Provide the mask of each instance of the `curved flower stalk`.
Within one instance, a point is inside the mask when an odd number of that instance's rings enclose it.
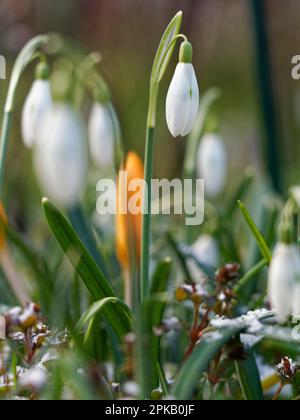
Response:
[[[169,130],[175,138],[179,136],[184,137],[188,135],[193,129],[199,108],[199,89],[193,65],[191,64],[193,52],[192,51],[192,45],[188,42],[184,42],[181,46],[179,64],[177,65],[175,73],[168,92],[166,103],[166,117]]]
[[[199,146],[197,157],[197,167],[198,177],[205,180],[205,192],[209,197],[214,198],[218,196],[223,190],[226,184],[227,166],[227,157],[225,147],[222,138],[216,134],[212,133],[207,133],[203,138]]]
[[[24,105],[22,116],[22,133],[23,141],[26,147],[31,148],[37,143],[39,134],[40,134],[43,120],[45,116],[51,109],[53,105],[50,82],[49,79],[49,69],[46,63],[40,63],[37,68],[36,73],[36,79],[33,84]]]
[[[117,204],[116,227],[116,251],[119,262],[122,266],[125,278],[125,301],[128,306],[132,306],[133,301],[132,278],[131,274],[134,269],[139,270],[141,246],[142,226],[142,202],[143,190],[139,189],[137,192],[129,191],[129,184],[133,181],[138,181],[143,180],[144,172],[144,168],[143,163],[137,154],[133,152],[129,152],[124,165],[118,177],[117,188]],[[140,210],[135,214],[128,213],[128,204],[133,198]],[[126,179],[122,177],[126,174]]]
[[[82,122],[76,111],[68,103],[59,103],[54,106],[52,110],[44,119],[41,129],[41,137],[36,146],[35,153],[35,166],[38,180],[43,190],[56,204],[60,205],[66,209],[69,209],[77,205],[85,186],[87,165],[86,138]]]
[[[300,314],[299,308],[300,304],[298,300],[299,296],[300,261],[300,256],[296,245],[280,242],[276,247],[269,270],[268,281],[268,293],[272,308],[276,311],[277,317],[280,322],[284,322],[291,313]]]
[[[113,106],[110,102],[104,104],[96,101],[93,105],[89,121],[88,128],[90,150],[91,156],[95,164],[101,169],[111,171],[114,166],[115,160],[115,147],[118,141],[117,139],[120,135],[120,129],[115,111]]]

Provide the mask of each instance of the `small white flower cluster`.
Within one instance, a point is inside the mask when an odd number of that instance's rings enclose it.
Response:
[[[271,311],[266,310],[268,309],[259,309],[261,310],[251,311],[246,314],[234,319],[231,319],[223,317],[217,317],[210,322],[211,326],[218,329],[227,328],[236,328],[245,329],[249,333],[253,334],[257,333],[261,330],[263,326],[260,321],[265,318],[267,318],[275,314]]]
[[[300,315],[300,255],[297,246],[292,244],[279,243],[276,247],[274,253],[269,270],[268,281],[268,294],[272,307],[275,311],[279,322],[285,322],[290,314]]]

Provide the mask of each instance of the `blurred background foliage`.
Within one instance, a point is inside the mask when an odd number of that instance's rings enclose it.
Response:
[[[100,51],[103,56],[102,65],[113,90],[115,102],[120,115],[125,143],[129,149],[135,149],[143,155],[149,78],[154,55],[165,24],[177,10],[183,9],[185,17],[183,30],[188,32],[195,49],[194,59],[201,92],[212,86],[219,86],[224,93],[219,105],[221,129],[230,157],[230,174],[228,190],[233,189],[245,166],[254,166],[259,174],[264,172],[262,132],[260,128],[260,113],[255,64],[255,46],[250,1],[232,0],[71,0],[58,1],[36,0],[0,0],[0,53],[6,57],[8,62],[8,74],[18,51],[35,34],[55,31],[73,37],[90,49]],[[300,35],[297,31],[300,3],[296,0],[267,0],[268,27],[272,64],[272,78],[274,82],[280,140],[280,153],[285,185],[297,182],[300,176],[298,163],[299,147],[297,139],[300,123],[300,119],[297,110],[300,99],[300,87],[291,77],[291,57],[296,54]],[[26,151],[21,145],[19,125],[20,112],[18,113],[10,146],[6,187],[10,213],[21,228],[33,220],[35,225],[40,216],[40,209],[36,210],[39,194],[31,174],[31,164]],[[183,152],[185,147],[185,141],[174,141],[167,132],[164,114],[164,98],[172,73],[172,67],[163,82],[160,105],[155,165],[155,176],[171,178],[181,173]],[[17,111],[21,109],[32,80],[32,74],[29,70],[19,90],[19,105]],[[0,104],[4,101],[7,83],[0,81]]]

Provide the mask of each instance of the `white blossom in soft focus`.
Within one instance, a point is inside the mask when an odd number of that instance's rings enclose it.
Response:
[[[46,382],[48,377],[47,373],[43,370],[39,368],[35,367],[32,368],[26,371],[19,376],[19,384],[21,388],[24,388],[29,389],[35,392],[37,392],[41,390],[44,386]]]
[[[190,133],[193,128],[199,109],[199,89],[194,69],[192,63],[178,63],[175,73],[168,92],[166,103],[166,115],[168,127],[170,132],[175,138],[179,136],[184,137]]]
[[[23,141],[26,147],[31,148],[36,144],[40,136],[41,132],[41,127],[45,116],[51,109],[53,105],[52,99],[51,88],[49,80],[43,80],[39,79],[35,80],[25,102],[22,114],[22,135]]]
[[[299,252],[296,245],[280,243],[276,247],[269,269],[268,282],[268,294],[272,307],[276,312],[277,317],[280,322],[284,322],[294,309],[299,309],[299,302],[296,302],[297,298],[295,295],[297,284],[297,278],[299,278],[300,272],[300,261]]]
[[[57,204],[65,208],[70,208],[78,203],[85,186],[87,165],[86,137],[83,125],[80,117],[72,107],[66,104],[57,104],[44,120],[41,130],[41,138],[37,145],[35,153],[35,166],[38,180],[41,186],[43,193]]]
[[[213,268],[214,269],[218,267],[220,258],[218,243],[213,236],[206,234],[202,234],[191,247],[191,251],[194,257],[196,257],[199,261],[201,263],[209,268]],[[193,279],[198,282],[202,284],[208,278],[203,271],[196,262],[190,257],[187,262],[189,270]]]
[[[219,135],[212,133],[207,133],[203,138],[199,146],[197,157],[197,166],[198,178],[205,180],[205,192],[207,196],[213,198],[219,195],[223,190],[226,184],[227,170],[227,156],[225,146],[223,140]]]
[[[88,125],[89,143],[91,156],[94,162],[99,168],[110,169],[114,166],[114,155],[116,139],[120,134],[120,130],[116,114],[113,107],[110,103],[106,104],[95,103],[92,108]]]
[[[218,244],[215,238],[210,235],[202,234],[192,246],[192,250],[194,254],[200,262],[207,266],[214,268],[218,267],[219,261],[219,249]]]

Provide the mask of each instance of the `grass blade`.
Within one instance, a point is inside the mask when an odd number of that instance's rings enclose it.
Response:
[[[204,340],[199,343],[191,355],[184,364],[181,369],[171,393],[173,396],[180,400],[188,400],[192,398],[196,387],[202,375],[207,369],[210,363],[219,352],[225,344],[240,332],[241,328],[227,328],[229,329],[218,330],[218,334],[219,337],[213,340]]]
[[[240,201],[239,200],[238,204],[243,215],[252,233],[256,240],[261,253],[268,263],[268,264],[271,262],[272,254],[265,240],[260,232],[257,227],[244,204]]]
[[[166,29],[160,42],[154,62],[152,72],[152,81],[156,82],[160,82],[164,75],[169,62],[172,56],[175,46],[174,42],[172,46],[173,39],[179,34],[182,20],[182,13],[180,10],[174,17]]]
[[[109,297],[116,297],[115,293],[110,283],[86,249],[71,226],[62,214],[50,203],[48,199],[43,199],[43,207],[49,226],[60,245],[76,271],[83,281],[95,300],[100,300]],[[125,334],[129,332],[131,328],[128,317],[124,315],[124,311],[118,306],[110,303],[103,308],[103,313],[119,337],[120,338]]]
[[[95,317],[98,314],[103,310],[105,306],[111,303],[112,304],[119,305],[120,308],[124,311],[124,315],[128,317],[128,321],[131,322],[131,314],[129,309],[125,303],[117,298],[115,297],[109,297],[111,298],[106,298],[94,303],[82,316],[80,320],[76,326],[75,330],[79,332],[84,328],[84,326],[91,322]]]

